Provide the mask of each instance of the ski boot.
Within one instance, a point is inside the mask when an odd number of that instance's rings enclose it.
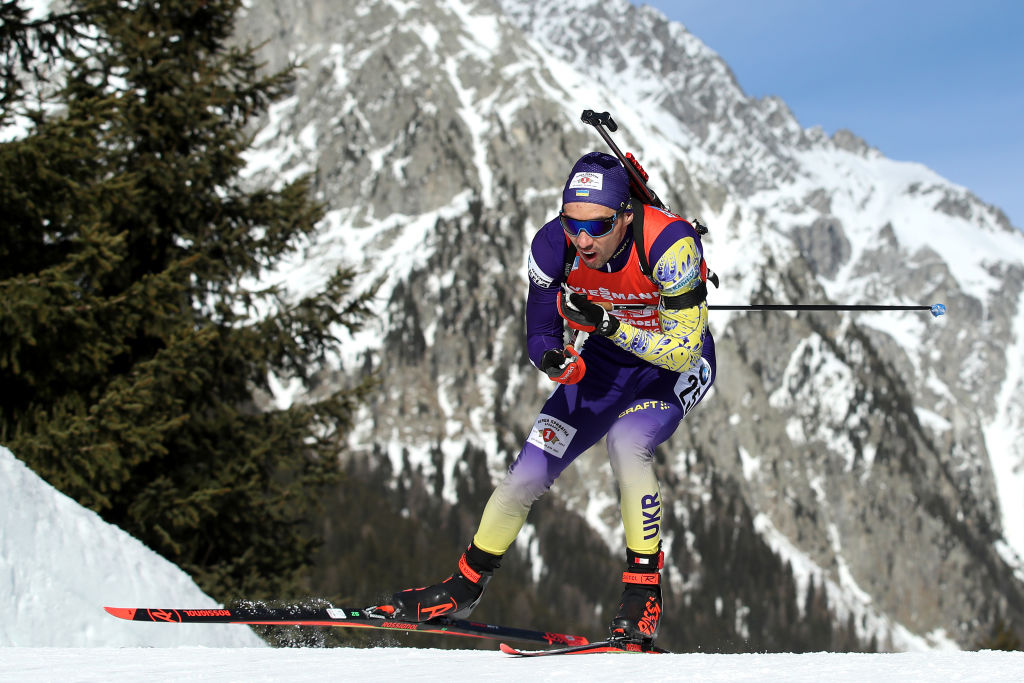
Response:
[[[622,594],[618,611],[610,625],[611,639],[637,643],[647,646],[653,644],[659,630],[662,608],[662,596],[660,582],[660,570],[663,566],[664,556],[662,552],[651,554],[639,554],[627,548],[627,567],[622,577],[625,587]]]
[[[421,622],[443,616],[450,618],[466,618],[478,604],[493,573],[500,565],[501,556],[491,554],[477,548],[471,544],[459,560],[458,571],[440,583],[427,587],[407,589],[393,594],[391,603],[394,608],[393,618],[405,621]]]

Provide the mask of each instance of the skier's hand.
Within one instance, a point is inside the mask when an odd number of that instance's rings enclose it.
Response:
[[[563,384],[574,384],[581,380],[585,372],[585,363],[575,350],[570,346],[563,349],[551,349],[545,352],[541,360],[540,369],[548,375],[553,381]]]
[[[619,322],[617,318],[613,316],[601,305],[591,302],[586,295],[577,293],[570,293],[567,298],[563,289],[559,293],[557,304],[560,315],[567,320],[569,327],[579,330],[598,334],[604,336],[610,336],[618,330]]]

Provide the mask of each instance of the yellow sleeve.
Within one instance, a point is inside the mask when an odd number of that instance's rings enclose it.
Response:
[[[609,338],[615,344],[654,365],[678,372],[686,371],[699,361],[708,324],[707,302],[685,309],[664,309],[664,298],[690,292],[700,284],[700,271],[701,255],[693,238],[687,237],[674,243],[653,266],[653,273],[660,286],[662,298],[658,311],[661,333],[638,328],[624,322],[620,324],[618,331]]]

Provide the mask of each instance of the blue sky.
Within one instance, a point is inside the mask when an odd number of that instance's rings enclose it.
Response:
[[[1024,0],[650,0],[639,2],[633,4],[650,4],[683,25],[727,61],[744,91],[755,96],[774,94],[782,97],[804,127],[819,125],[829,133],[841,128],[849,129],[890,158],[921,162],[953,182],[967,187],[982,199],[1003,209],[1016,227],[1024,229]]]

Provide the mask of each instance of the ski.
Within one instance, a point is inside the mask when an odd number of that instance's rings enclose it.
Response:
[[[555,655],[613,653],[635,653],[658,654],[668,654],[668,651],[656,646],[644,646],[638,643],[629,643],[610,640],[606,640],[545,650],[521,650],[500,642],[499,646],[502,652],[516,657],[531,657]]]
[[[510,646],[504,643],[500,643],[499,648],[503,653],[518,657],[534,657],[556,655],[594,654],[601,653],[635,653],[658,654],[670,654],[668,651],[656,646],[620,641],[606,640],[567,646],[545,650],[521,650]]]
[[[394,609],[389,606],[359,608],[341,607],[309,607],[308,606],[263,607],[257,606],[213,609],[143,608],[103,607],[110,615],[130,621],[174,623],[224,623],[258,625],[299,625],[381,629],[395,631],[427,633],[495,640],[507,639],[552,645],[573,646],[588,644],[588,639],[582,636],[525,629],[444,617],[439,617],[423,622],[412,622],[395,619],[390,616]]]

